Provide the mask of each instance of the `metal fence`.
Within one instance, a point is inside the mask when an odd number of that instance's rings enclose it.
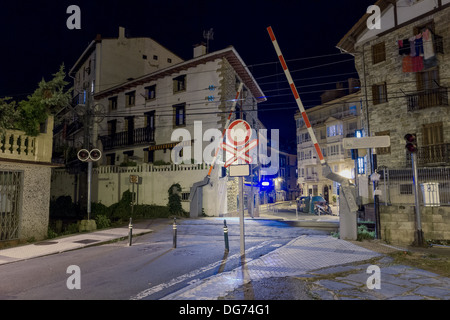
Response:
[[[429,168],[419,168],[418,171],[417,183],[419,184],[419,201],[420,205],[429,206],[446,206],[450,205],[450,167],[431,167]],[[380,202],[387,204],[414,204],[414,193],[412,169],[392,169],[384,167],[379,170],[380,178],[377,188],[381,191]]]
[[[0,171],[0,240],[10,240],[18,238],[20,197],[22,186],[22,173],[17,171]]]

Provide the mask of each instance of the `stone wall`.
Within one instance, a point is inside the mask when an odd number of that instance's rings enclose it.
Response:
[[[50,186],[51,168],[47,166],[41,165],[26,164],[17,162],[2,162],[0,164],[0,170],[22,171],[23,175],[20,210],[19,227],[19,239],[31,240],[29,239],[40,240],[46,238],[48,230],[49,214]]]
[[[396,244],[412,244],[414,240],[414,233],[416,229],[416,225],[415,206],[401,205],[386,206],[380,205],[380,212],[381,234],[383,240]],[[450,239],[450,211],[445,207],[420,207],[422,231],[423,231],[425,240],[446,240]]]

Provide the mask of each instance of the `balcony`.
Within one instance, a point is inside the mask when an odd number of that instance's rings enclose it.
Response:
[[[306,165],[317,165],[318,163],[318,161],[316,157],[311,157],[313,158],[306,158],[299,160],[300,164],[305,166]]]
[[[448,106],[448,89],[444,87],[440,87],[435,89],[422,91],[414,94],[406,95],[407,101],[407,111],[413,111],[429,108],[437,106]]]
[[[417,155],[417,161],[419,166],[434,165],[444,165],[450,163],[450,143],[444,143],[442,144],[433,145],[427,146],[419,147]]]
[[[155,129],[148,127],[138,128],[131,131],[125,131],[99,137],[103,145],[103,150],[110,150],[116,148],[131,146],[146,143],[154,142]]]
[[[41,133],[37,136],[29,136],[25,134],[25,132],[18,130],[5,130],[0,139],[0,158],[11,160],[50,163],[52,155],[53,129],[53,118],[52,116],[47,119],[46,132]]]

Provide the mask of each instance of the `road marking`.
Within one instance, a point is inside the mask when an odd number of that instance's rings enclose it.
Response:
[[[216,268],[224,262],[220,260],[199,269],[186,274],[180,276],[169,281],[170,282],[163,283],[147,289],[131,297],[130,300],[140,300],[172,286],[185,281],[189,279],[197,276],[203,273],[212,269]],[[266,246],[275,240],[268,240],[263,242],[259,245],[249,248],[246,252],[247,254],[251,252],[262,248]],[[240,258],[240,253],[236,253],[228,258],[230,260],[236,258]]]

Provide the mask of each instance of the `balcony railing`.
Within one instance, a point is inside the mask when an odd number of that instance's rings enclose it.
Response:
[[[432,145],[419,147],[417,155],[417,159],[418,165],[433,165],[433,164],[437,165],[450,164],[450,143],[444,143],[442,144]]]
[[[50,163],[52,155],[53,127],[53,116],[50,116],[47,120],[47,128],[46,132],[42,133],[35,137],[26,135],[25,132],[18,130],[5,130],[1,136],[0,134],[0,158],[4,158],[12,160],[26,161]]]
[[[100,141],[101,139],[103,145],[103,149],[106,150],[139,144],[153,142],[155,133],[154,129],[149,127],[142,128],[138,128],[131,131],[125,131],[103,136],[100,136]]]
[[[448,106],[448,89],[444,87],[440,87],[435,89],[422,91],[414,94],[410,94],[406,96],[407,100],[407,105],[408,111],[413,111],[438,106]]]

